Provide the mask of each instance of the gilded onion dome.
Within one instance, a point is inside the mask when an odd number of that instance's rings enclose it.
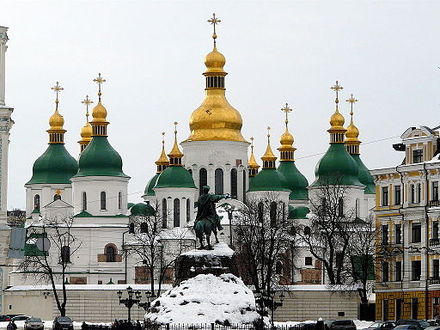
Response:
[[[165,133],[163,131],[162,134],[162,148],[161,153],[158,159],[155,163],[157,167],[156,173],[148,182],[145,188],[144,192],[144,196],[155,196],[154,188],[156,184],[158,178],[161,173],[166,169],[169,164],[169,160],[165,152],[164,143],[165,143],[164,138]]]
[[[186,141],[209,141],[213,140],[246,142],[241,133],[242,124],[243,124],[241,115],[235,108],[230,105],[225,96],[225,76],[228,74],[223,69],[226,62],[224,55],[219,52],[216,47],[216,40],[217,36],[214,30],[213,38],[214,40],[214,49],[206,56],[205,61],[206,70],[203,74],[206,80],[205,98],[201,105],[193,112],[190,118],[189,123],[191,133]],[[220,20],[214,18],[212,24],[215,26]]]
[[[85,125],[81,128],[80,132],[81,140],[77,141],[80,145],[80,151],[82,152],[87,146],[91,140],[92,138],[93,131],[92,127],[89,122],[89,111],[88,109],[89,105],[93,103],[93,101],[89,99],[88,94],[86,97],[81,103],[85,104],[86,108],[86,120]]]
[[[249,176],[250,177],[252,178],[253,177],[258,173],[258,168],[259,170],[260,166],[257,162],[254,153],[254,143],[253,145],[254,138],[252,137],[250,138],[251,142],[251,154],[248,162]]]

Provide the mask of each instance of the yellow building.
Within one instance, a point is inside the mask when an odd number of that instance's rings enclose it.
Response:
[[[416,319],[429,319],[440,315],[439,301],[440,297],[439,263],[440,257],[439,228],[440,205],[439,198],[440,165],[439,154],[440,150],[439,127],[431,129],[424,126],[418,128],[410,127],[401,135],[401,142],[392,146],[397,151],[404,152],[403,162],[394,167],[378,169],[372,171],[376,181],[376,204],[375,208],[377,237],[376,238],[376,320]]]

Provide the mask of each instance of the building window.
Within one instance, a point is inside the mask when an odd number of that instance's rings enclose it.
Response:
[[[395,227],[395,244],[400,244],[402,243],[401,238],[401,224],[396,224]]]
[[[415,149],[417,150],[413,150],[413,163],[419,163],[423,161],[423,150],[421,149]]]
[[[388,282],[389,280],[389,266],[388,262],[382,262],[382,282]]]
[[[421,224],[419,223],[413,223],[412,226],[412,243],[417,243],[421,242]]]
[[[402,279],[402,262],[400,261],[396,261],[395,266],[395,281],[401,281]]]
[[[180,225],[180,200],[177,198],[175,198],[174,201],[174,218],[173,216],[174,223],[174,227],[179,227]]]
[[[388,225],[382,225],[382,245],[388,245]]]
[[[70,247],[65,245],[61,247],[61,263],[63,264],[70,263]]]
[[[411,280],[414,281],[418,281],[420,280],[421,272],[421,262],[420,260],[416,260],[411,262]]]
[[[102,191],[100,194],[100,204],[101,210],[106,210],[106,192]]]
[[[357,198],[355,204],[355,215],[356,217],[360,217],[360,202],[359,198]]]
[[[415,197],[415,188],[414,184],[411,184],[410,187],[410,201],[411,203],[415,203],[416,198]]]
[[[129,232],[130,234],[134,234],[135,232],[135,225],[133,222],[129,224]]]
[[[34,196],[34,209],[36,210],[40,210],[40,197],[38,194]]]
[[[341,267],[343,266],[344,256],[342,252],[336,252],[336,267],[340,268]]]
[[[312,266],[313,264],[313,262],[312,257],[305,257],[305,266]]]
[[[387,321],[389,318],[389,301],[387,300],[383,300],[383,321]]]
[[[396,315],[395,319],[398,320],[402,318],[403,302],[403,300],[401,299],[397,299],[395,300],[396,308]]]
[[[207,170],[205,168],[201,168],[199,171],[199,195],[203,194],[202,193],[202,188],[207,185]]]
[[[304,234],[306,235],[310,235],[311,234],[311,230],[310,227],[306,226],[305,228],[304,226]]]
[[[271,227],[275,227],[277,223],[277,204],[274,200],[270,205],[270,223]]]
[[[343,198],[340,198],[338,204],[338,215],[339,217],[343,217],[344,215],[344,202]]]
[[[439,223],[438,221],[434,221],[433,223],[432,234],[432,239],[435,240],[439,240]]]
[[[433,272],[432,277],[435,279],[439,279],[440,272],[439,263],[439,259],[434,259],[433,262]]]
[[[400,205],[401,203],[401,185],[395,185],[394,188],[394,204],[396,205]]]
[[[414,319],[418,319],[418,298],[412,298],[411,303],[411,318]]]
[[[148,231],[148,223],[146,222],[142,222],[140,225],[140,232],[143,233],[147,233]]]
[[[434,201],[438,201],[439,193],[438,195],[439,190],[438,181],[434,181],[433,183],[432,181],[432,200]]]
[[[186,201],[186,221],[189,222],[190,222],[191,218],[191,203],[189,197]]]
[[[162,228],[167,228],[167,200],[164,198],[162,201]]]
[[[242,181],[243,185],[243,202],[246,202],[246,172],[244,169],[242,172],[243,183]]]
[[[382,187],[382,206],[388,206],[388,187]]]
[[[122,192],[119,192],[118,195],[118,209],[121,210],[122,208]]]
[[[112,244],[108,244],[105,248],[106,262],[115,262],[116,260],[116,247]]]
[[[416,197],[416,203],[420,203],[421,199],[421,184],[419,183],[417,184]]]
[[[221,168],[217,168],[215,171],[215,194],[223,194],[224,192],[224,174],[222,169]]]
[[[258,219],[260,223],[263,223],[264,217],[264,206],[262,202],[259,202],[258,205]]]
[[[237,198],[237,171],[234,167],[231,171],[231,191],[231,195],[233,198]]]
[[[283,266],[283,265],[281,261],[277,261],[275,267],[276,265],[276,267],[275,271],[277,275],[281,275],[282,274]]]
[[[87,210],[87,196],[86,192],[83,192],[82,195],[82,210],[85,211]]]

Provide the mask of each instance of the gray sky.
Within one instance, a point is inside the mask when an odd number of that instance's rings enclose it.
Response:
[[[211,28],[206,21],[215,12],[222,22],[218,28],[218,48],[227,58],[227,100],[240,111],[244,121],[243,136],[255,136],[257,158],[261,157],[265,147],[266,126],[272,126],[272,147],[277,148],[283,127],[283,114],[280,109],[286,101],[293,107],[290,128],[295,137],[297,165],[311,183],[314,178],[314,168],[322,153],[328,148],[328,120],[334,109],[334,95],[330,88],[337,78],[344,88],[341,99],[346,100],[351,92],[360,100],[355,107],[356,122],[363,142],[398,136],[409,126],[426,125],[432,127],[440,124],[439,115],[440,96],[439,23],[440,1],[145,1],[0,1],[0,24],[10,28],[7,58],[6,104],[15,108],[13,118],[16,123],[11,132],[8,208],[25,206],[24,183],[30,179],[33,161],[47,148],[48,120],[54,109],[54,95],[50,88],[58,80],[65,89],[61,96],[60,110],[65,119],[66,146],[74,158],[78,156],[79,129],[84,123],[84,108],[80,102],[87,93],[96,101],[96,87],[92,80],[100,71],[108,81],[103,87],[103,101],[108,111],[110,142],[123,157],[125,173],[132,177],[129,187],[129,200],[137,203],[148,180],[156,172],[154,163],[160,152],[160,132],[167,131],[167,150],[171,147],[172,122],[179,121],[179,140],[186,138],[189,132],[188,122],[191,112],[199,106],[204,96],[204,56],[212,49]],[[370,169],[398,165],[404,154],[393,151],[391,144],[399,140],[395,138],[380,142],[361,145],[362,159]],[[341,109],[348,123],[348,103],[342,102]]]

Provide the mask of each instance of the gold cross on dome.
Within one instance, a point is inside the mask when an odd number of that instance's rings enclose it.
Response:
[[[288,103],[286,103],[284,108],[281,108],[281,111],[285,112],[286,117],[285,122],[287,128],[288,120],[288,115],[291,111],[292,113],[292,108],[289,108]]]
[[[268,142],[270,145],[270,132],[271,128],[269,125],[267,128],[267,134]]]
[[[176,138],[177,136],[177,128],[178,122],[177,121],[173,123],[174,125],[174,132]]]
[[[358,102],[358,99],[354,98],[353,94],[350,94],[350,98],[345,101],[350,103],[350,115],[354,114],[353,113],[353,107],[354,103]]]
[[[335,104],[336,102],[336,111],[338,111],[339,95],[339,91],[343,89],[344,88],[340,85],[339,84],[337,80],[335,85],[330,88],[335,91],[336,95]]]
[[[51,89],[55,91],[56,95],[56,101],[55,99],[56,106],[56,110],[58,109],[59,97],[59,92],[64,90],[64,88],[60,86],[58,80],[55,85],[56,86],[51,87]]]
[[[220,23],[222,21],[216,17],[215,13],[213,13],[213,17],[208,20],[207,22],[209,22],[212,26],[213,24],[213,33],[212,37],[214,40],[214,44],[215,46],[217,36],[216,33],[216,25]]]
[[[101,73],[98,73],[98,77],[92,80],[97,83],[99,87],[97,88],[99,88],[98,92],[99,102],[101,101],[101,94],[102,96],[101,89],[101,85],[105,82],[107,81],[101,76]]]
[[[89,105],[93,103],[93,101],[89,99],[89,97],[87,94],[86,97],[82,102],[81,100],[81,103],[86,105],[86,115],[87,121],[88,123],[89,111]]]
[[[164,146],[165,141],[164,140],[165,136],[165,132],[160,133],[162,134],[162,145]]]

